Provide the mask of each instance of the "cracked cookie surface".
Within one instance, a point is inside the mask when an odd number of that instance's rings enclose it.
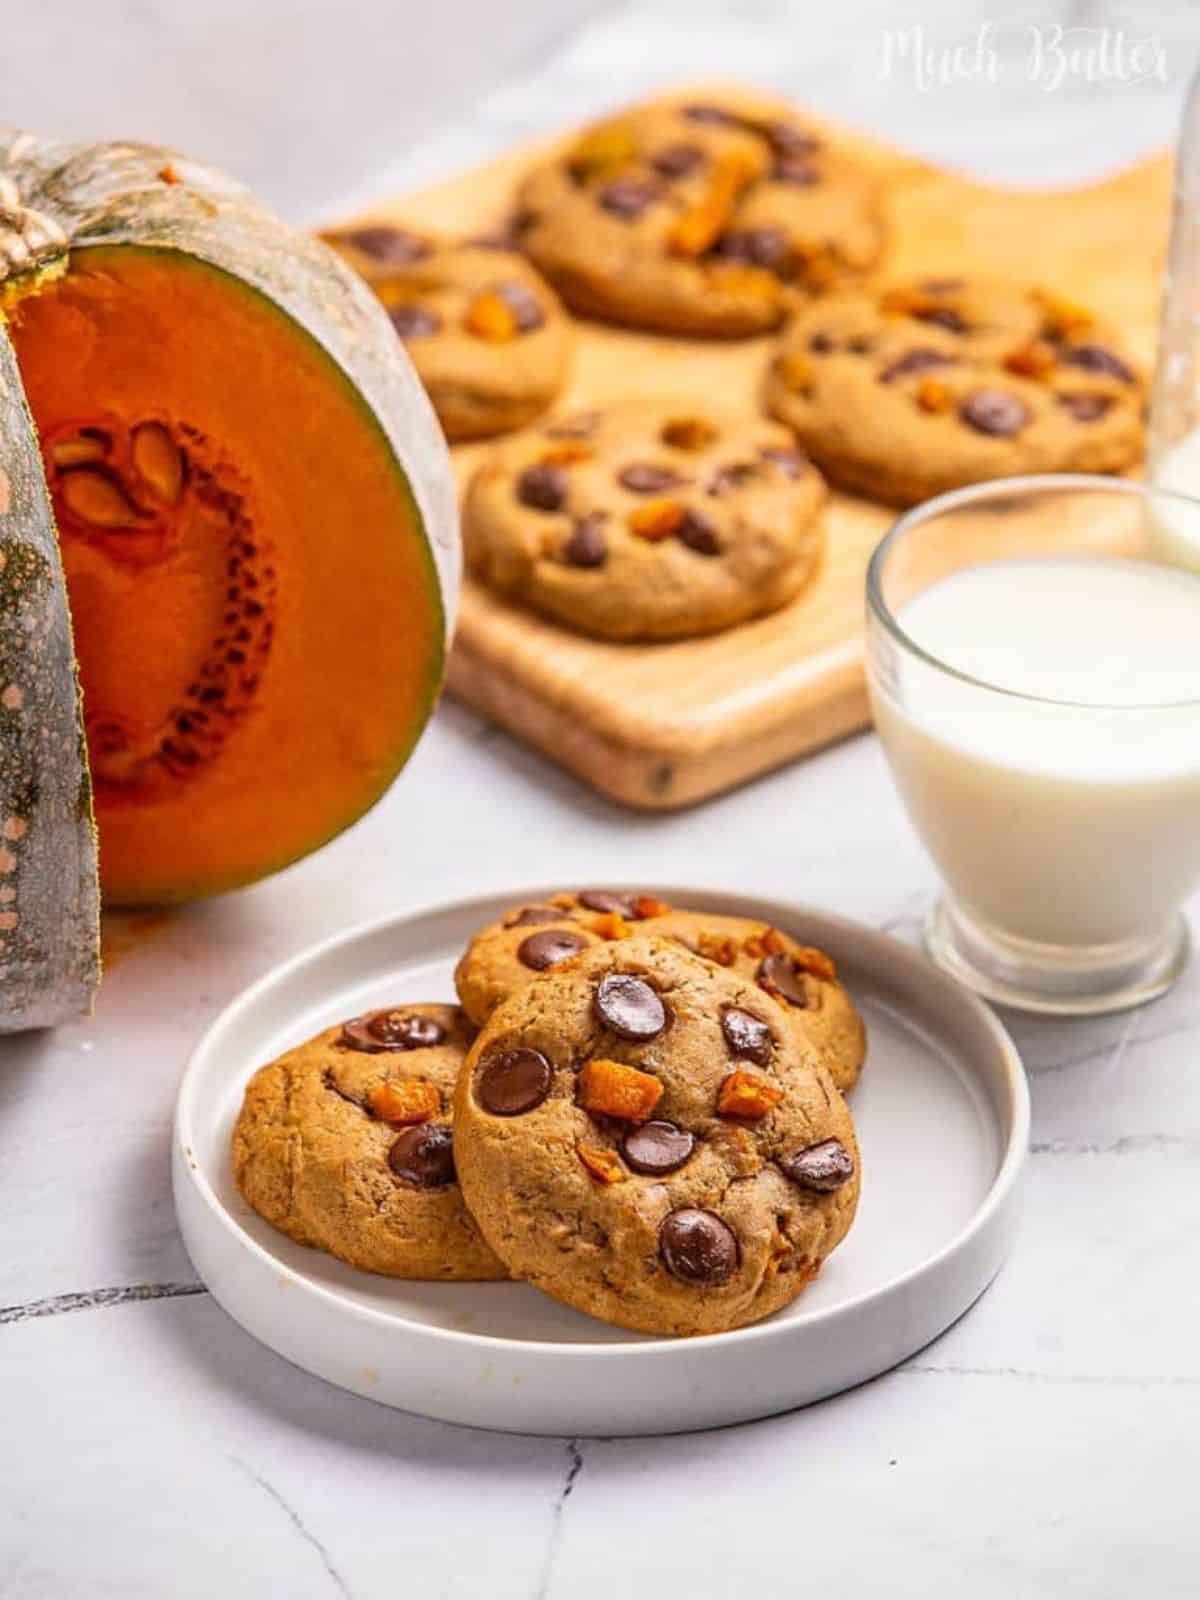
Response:
[[[523,427],[550,406],[566,381],[572,338],[569,322],[554,292],[530,263],[514,251],[471,240],[456,242],[407,228],[381,224],[328,233],[323,237],[371,284],[403,341],[449,440],[485,437]]]
[[[740,336],[774,328],[794,303],[871,267],[884,241],[876,180],[785,107],[743,100],[705,98],[637,107],[589,127],[556,159],[532,172],[520,188],[518,218],[522,245],[575,311],[624,323],[695,336]]]
[[[1089,310],[1027,285],[957,278],[928,279],[879,291],[839,293],[805,309],[791,324],[772,360],[765,389],[768,408],[791,427],[834,484],[878,500],[905,506],[965,484],[1003,476],[1052,472],[1120,472],[1142,456],[1145,382],[1116,334]]]
[[[469,570],[490,588],[584,632],[616,640],[667,639],[708,633],[777,609],[795,597],[813,576],[824,549],[825,484],[785,429],[764,419],[733,416],[702,400],[668,397],[633,400],[599,411],[555,419],[496,447],[474,474],[464,504],[464,550]]]
[[[504,1278],[507,1272],[484,1241],[465,1207],[456,1177],[450,1115],[456,1081],[474,1030],[457,1006],[407,1004],[370,1013],[326,1030],[259,1070],[248,1084],[233,1136],[233,1173],[244,1199],[268,1222],[298,1243],[322,1249],[355,1267],[391,1276],[432,1280]]]
[[[455,1099],[456,1138],[463,1191],[484,1235],[512,1272],[576,1308],[626,1328],[668,1334],[709,1334],[752,1323],[791,1302],[812,1278],[852,1224],[858,1196],[858,1152],[850,1113],[828,1074],[763,990],[667,941],[640,935],[590,948],[537,978],[496,1009],[468,1054]]]

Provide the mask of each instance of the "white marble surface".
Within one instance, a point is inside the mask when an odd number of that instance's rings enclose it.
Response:
[[[952,1331],[894,1373],[809,1411],[717,1433],[652,1441],[535,1440],[474,1433],[387,1411],[299,1374],[240,1332],[200,1289],[175,1231],[167,1178],[168,1123],[182,1060],[206,1024],[244,984],[284,957],[347,923],[442,897],[537,878],[663,877],[795,894],[911,937],[933,873],[895,803],[875,739],[866,735],[688,814],[646,819],[615,809],[457,707],[446,704],[390,797],[346,838],[263,887],[168,918],[114,964],[92,1022],[0,1048],[0,1596],[10,1600],[98,1597],[466,1597],[741,1596],[748,1593],[1004,1600],[1195,1596],[1200,1537],[1193,1501],[1200,1462],[1200,1184],[1200,975],[1194,967],[1171,996],[1141,1013],[1088,1023],[1012,1022],[1031,1072],[1036,1118],[1020,1247],[994,1287]],[[897,104],[852,67],[878,34],[861,7],[813,8],[807,34],[826,69],[789,57],[780,22],[796,9],[765,1],[733,7],[646,8],[601,18],[543,62],[531,82],[490,95],[459,130],[413,152],[403,170],[414,177],[672,73],[735,71],[800,85],[868,125],[897,127]],[[1078,172],[1133,153],[1167,127],[1179,85],[1144,92],[1136,117],[1119,117],[1103,90],[1042,97],[1036,124],[1022,94],[990,86],[964,124],[961,103],[912,92],[912,142],[1023,177],[1034,152],[1073,148]]]

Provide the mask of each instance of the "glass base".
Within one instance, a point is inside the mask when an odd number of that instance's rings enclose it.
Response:
[[[1176,980],[1187,963],[1190,946],[1188,923],[1178,915],[1160,938],[1122,945],[1075,947],[1041,944],[987,931],[963,911],[948,894],[930,908],[925,925],[925,946],[934,961],[962,983],[995,1003],[1029,1012],[1077,1016],[1110,1013],[1134,1007],[1162,995]]]

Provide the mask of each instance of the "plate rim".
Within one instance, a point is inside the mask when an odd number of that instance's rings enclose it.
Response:
[[[688,896],[719,899],[745,907],[784,906],[800,920],[808,916],[833,925],[852,940],[866,936],[890,949],[893,959],[916,968],[955,996],[991,1037],[1003,1066],[1012,1123],[993,1179],[966,1224],[933,1254],[851,1299],[781,1320],[771,1317],[743,1327],[687,1337],[656,1335],[629,1341],[566,1341],[509,1337],[428,1323],[358,1303],[302,1273],[254,1239],[223,1203],[195,1156],[187,1134],[198,1080],[221,1036],[268,991],[307,965],[321,961],[343,947],[376,936],[393,927],[507,901],[515,904],[563,892],[562,880],[504,887],[450,900],[436,899],[399,911],[361,921],[300,949],[245,986],[217,1013],[189,1053],[176,1096],[171,1138],[177,1166],[236,1247],[307,1295],[356,1320],[444,1344],[534,1356],[550,1353],[567,1361],[619,1360],[635,1355],[665,1357],[683,1345],[690,1351],[743,1343],[769,1343],[852,1316],[870,1314],[874,1301],[898,1294],[969,1247],[1010,1201],[1028,1155],[1032,1114],[1028,1079],[1019,1051],[1002,1021],[984,1001],[935,965],[922,952],[882,930],[810,902],[748,894],[719,885],[689,885],[639,878],[631,888],[689,905]]]

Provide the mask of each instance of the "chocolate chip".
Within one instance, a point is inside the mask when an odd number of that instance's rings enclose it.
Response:
[[[389,225],[371,225],[348,231],[340,236],[343,240],[378,262],[393,266],[403,266],[422,259],[431,253],[431,242],[409,231]]]
[[[433,1019],[390,1008],[366,1014],[344,1023],[339,1043],[343,1047],[373,1053],[388,1051],[405,1051],[436,1046],[446,1039],[446,1029]]]
[[[819,1192],[831,1192],[841,1187],[854,1176],[855,1168],[854,1159],[848,1149],[837,1139],[830,1139],[778,1158],[778,1164],[786,1176],[801,1187]]]
[[[489,1061],[485,1066],[478,1080],[478,1098],[486,1110],[497,1116],[512,1116],[526,1113],[542,1103],[547,1098],[552,1084],[553,1073],[549,1060],[537,1050],[525,1047],[518,1047]]]
[[[668,1270],[682,1281],[702,1285],[716,1285],[724,1282],[738,1269],[740,1252],[736,1236],[727,1224],[711,1211],[686,1207],[670,1213],[659,1228],[659,1253]]]
[[[658,190],[646,181],[630,176],[613,180],[598,191],[597,202],[604,210],[624,220],[636,220],[658,196]]]
[[[863,355],[871,353],[874,348],[874,341],[868,336],[856,336],[848,341],[846,348],[850,353]]]
[[[1019,432],[1031,418],[1028,408],[1018,397],[999,390],[981,389],[970,393],[959,406],[959,417],[975,431],[992,436],[1010,436]]]
[[[743,119],[735,113],[716,105],[701,103],[687,106],[683,110],[684,117],[691,121],[702,124],[732,126],[740,125]]]
[[[797,449],[782,447],[765,446],[760,449],[760,455],[764,460],[774,463],[790,479],[798,479],[806,472],[808,464],[807,459],[802,452]]]
[[[635,493],[643,494],[658,493],[678,485],[684,481],[671,467],[651,462],[634,462],[623,468],[618,475],[618,482],[625,488]]]
[[[789,256],[790,243],[787,233],[781,228],[770,226],[731,231],[721,235],[715,242],[714,253],[725,258],[769,268],[776,267]]]
[[[456,1180],[452,1132],[449,1125],[442,1123],[428,1123],[405,1129],[396,1139],[388,1151],[388,1165],[395,1175],[421,1188],[436,1188],[448,1186]]]
[[[1100,419],[1108,412],[1114,402],[1112,396],[1092,391],[1080,391],[1057,394],[1058,404],[1069,412],[1079,421],[1088,422]]]
[[[819,148],[819,140],[811,134],[789,123],[778,121],[762,124],[761,131],[771,145],[773,149],[782,154],[794,155],[813,152]]]
[[[905,352],[881,371],[878,378],[881,383],[889,384],[902,377],[955,363],[955,358],[941,351],[926,347],[916,347]]]
[[[1135,375],[1131,368],[1113,352],[1100,344],[1086,343],[1065,348],[1060,355],[1061,363],[1115,378],[1124,383],[1131,384],[1135,381]]]
[[[667,1017],[666,1009],[660,995],[643,979],[627,974],[608,974],[597,986],[593,1004],[595,1012],[601,1023],[622,1038],[635,1041],[645,1041],[656,1037],[666,1027]]]
[[[709,557],[718,555],[722,549],[714,525],[701,513],[694,510],[687,510],[676,532],[676,537],[688,548],[698,554]]]
[[[721,1021],[722,1031],[732,1054],[739,1059],[747,1059],[761,1066],[768,1066],[774,1041],[768,1025],[740,1008],[727,1007],[722,1010]]]
[[[545,312],[537,296],[524,284],[516,281],[505,281],[494,286],[493,291],[512,311],[518,330],[522,332],[532,331],[543,326],[546,320]]]
[[[766,956],[760,963],[755,977],[761,987],[796,1007],[805,1008],[808,1002],[804,973],[792,957],[783,951]]]
[[[754,462],[735,462],[717,468],[711,476],[706,486],[706,491],[710,496],[719,497],[732,490],[738,489],[758,476],[759,469]]]
[[[568,929],[548,929],[542,932],[530,935],[518,946],[517,955],[521,963],[531,970],[542,971],[576,954],[586,946],[586,940],[579,934]]]
[[[560,511],[566,499],[568,487],[566,474],[560,467],[550,464],[536,463],[524,469],[517,481],[517,498],[523,505],[548,512]]]
[[[636,1172],[649,1175],[664,1175],[681,1167],[690,1158],[695,1146],[695,1138],[690,1132],[669,1121],[653,1120],[629,1130],[621,1141],[620,1150],[627,1164]]]
[[[948,307],[938,307],[927,309],[920,309],[910,313],[916,320],[941,327],[953,333],[961,334],[968,330],[968,323],[959,313]]]
[[[603,527],[606,517],[604,512],[593,512],[576,519],[571,534],[563,548],[563,555],[568,565],[583,569],[595,569],[603,566],[607,558],[607,542]]]
[[[788,156],[781,157],[774,162],[770,170],[770,177],[773,181],[797,187],[808,187],[817,185],[820,181],[820,173],[804,155]]]
[[[662,149],[652,156],[650,164],[662,176],[673,179],[685,176],[695,171],[705,160],[705,152],[697,145],[685,143],[676,143]]]
[[[525,907],[503,922],[506,928],[530,925],[538,925],[573,920],[572,912],[550,905],[539,905]]]
[[[634,902],[636,897],[632,894],[601,889],[585,889],[578,894],[579,903],[588,909],[603,913],[615,913],[628,919],[636,919],[637,915]]]
[[[546,426],[543,431],[548,438],[583,438],[589,436],[594,430],[599,420],[599,413],[592,411],[558,419]]]
[[[433,335],[440,331],[443,325],[441,317],[429,308],[415,304],[401,304],[389,308],[388,314],[394,328],[401,338],[413,338]]]
[[[822,331],[818,331],[811,336],[808,343],[808,350],[815,354],[828,354],[835,350],[835,344],[830,335]]]

